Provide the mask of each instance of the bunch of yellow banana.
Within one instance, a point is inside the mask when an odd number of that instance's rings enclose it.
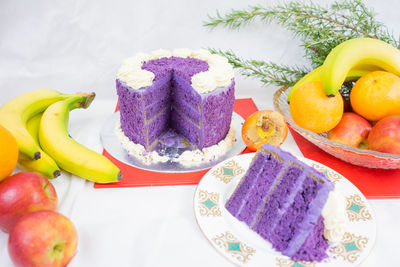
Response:
[[[344,82],[356,80],[369,72],[377,70],[385,70],[394,74],[400,76],[400,51],[396,48],[381,40],[370,38],[355,38],[342,43],[333,49],[329,54],[322,65],[306,75],[295,84],[288,95],[288,103],[293,92],[303,84],[312,81],[321,81],[326,95],[329,96],[335,96]]]
[[[91,150],[78,143],[69,137],[67,129],[68,124],[69,112],[76,108],[87,108],[94,98],[95,93],[83,94],[63,94],[51,89],[39,89],[21,95],[9,101],[0,107],[0,124],[6,128],[13,134],[16,139],[20,153],[18,164],[19,168],[23,170],[36,171],[45,175],[49,178],[54,178],[60,175],[60,168],[89,180],[100,183],[105,183],[116,182],[121,179],[121,172],[114,164],[102,155]]]

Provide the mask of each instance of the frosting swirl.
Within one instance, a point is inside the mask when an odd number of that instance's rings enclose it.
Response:
[[[231,82],[234,77],[234,72],[232,66],[231,66],[227,63],[219,63],[210,66],[209,72],[211,72],[215,79],[217,86],[228,86],[232,83]]]
[[[192,52],[192,57],[195,58],[202,60],[203,60],[207,61],[212,55],[208,50],[204,49],[197,49]]]
[[[174,49],[172,53],[173,56],[178,57],[184,58],[191,57],[192,53],[192,50],[185,48],[177,48],[179,49]]]
[[[205,93],[209,92],[213,90],[217,87],[217,85],[216,81],[212,72],[206,71],[207,72],[202,72],[198,73],[191,78],[192,87],[197,91],[200,93]]]
[[[224,57],[217,54],[212,54],[207,60],[208,64],[212,66],[212,65],[217,64],[217,65],[220,64],[226,64],[224,63],[228,64],[229,63],[228,59]]]
[[[138,89],[152,85],[153,81],[155,77],[154,73],[153,73],[149,71],[140,69],[141,70],[134,71],[126,76],[124,80],[125,80],[126,84],[134,89]]]
[[[152,59],[157,59],[161,58],[166,57],[168,58],[172,56],[172,55],[171,51],[163,49],[157,49],[159,50],[155,50],[151,52],[151,55]]]
[[[137,53],[135,56],[127,58],[123,62],[124,65],[133,65],[142,64],[147,61],[151,59],[151,56],[149,54],[145,53]]]
[[[139,53],[134,56],[128,58],[124,60],[122,66],[118,69],[117,76],[120,80],[127,82],[128,82],[128,78],[132,83],[132,79],[138,75],[139,77],[145,75],[149,75],[147,74],[133,74],[142,70],[141,67],[143,63],[151,59],[151,55],[144,53]]]
[[[173,52],[163,49],[154,50],[150,54],[144,53],[139,53],[134,56],[124,60],[122,66],[118,69],[117,78],[126,83],[126,84],[134,89],[138,89],[152,85],[155,75],[151,72],[142,69],[142,64],[148,61],[166,57],[168,58],[172,56],[185,58],[190,57],[202,60],[207,62],[209,66],[208,70],[194,75],[191,79],[191,85],[198,93],[207,93],[213,91],[215,88],[228,86],[231,84],[234,77],[234,72],[232,66],[228,63],[228,59],[222,56],[215,54],[211,54],[208,50],[204,49],[191,50],[186,48],[173,49]]]
[[[346,201],[343,195],[336,188],[329,193],[328,199],[322,211],[322,215],[324,218],[324,223],[325,227],[324,232],[324,237],[328,240],[332,242],[339,242],[341,239],[344,233],[346,225],[345,213],[346,207]]]

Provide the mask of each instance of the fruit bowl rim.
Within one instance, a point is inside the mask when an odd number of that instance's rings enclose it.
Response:
[[[321,135],[308,130],[301,127],[296,124],[293,120],[291,116],[288,117],[282,110],[279,100],[282,94],[286,92],[286,91],[290,91],[291,87],[283,86],[277,90],[274,94],[273,103],[277,111],[281,113],[284,117],[287,123],[293,128],[300,134],[308,139],[311,138],[316,140],[327,144],[334,147],[338,147],[344,150],[353,152],[360,155],[371,156],[371,155],[383,159],[387,159],[396,160],[400,159],[400,155],[375,151],[371,150],[363,149],[352,147],[338,142],[332,141]],[[285,102],[289,107],[289,104],[286,100]]]

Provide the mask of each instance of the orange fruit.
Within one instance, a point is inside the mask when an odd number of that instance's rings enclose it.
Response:
[[[383,71],[374,71],[363,76],[356,82],[351,91],[350,98],[351,105],[354,111],[366,119],[372,121],[376,121],[388,116],[400,114],[400,78],[397,76],[391,73]]]
[[[0,125],[0,181],[4,180],[7,177],[12,173],[16,166],[18,158],[18,146],[15,138],[7,129]]]
[[[293,119],[298,126],[316,133],[320,133],[328,131],[334,128],[340,122],[343,112],[343,99],[339,92],[333,97],[328,97],[325,93],[321,81],[314,81],[303,84],[293,94],[290,103],[290,112]]]
[[[255,151],[261,146],[266,143],[276,146],[280,146],[284,141],[287,137],[288,129],[286,122],[281,114],[275,111],[269,110],[262,110],[254,113],[247,118],[244,123],[242,129],[242,136],[243,140],[246,145],[251,151]]]

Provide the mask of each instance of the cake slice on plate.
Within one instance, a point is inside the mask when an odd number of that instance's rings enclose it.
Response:
[[[344,199],[341,199],[339,193],[334,190],[334,184],[322,174],[299,160],[291,154],[271,145],[265,144],[257,152],[247,172],[238,185],[225,206],[230,213],[239,220],[244,222],[264,239],[270,242],[275,249],[294,260],[309,261],[320,261],[327,257],[328,239],[335,241],[341,238],[343,225],[345,204],[338,205],[337,201],[343,203]],[[329,216],[337,216],[333,221]],[[335,205],[329,204],[329,202],[336,202]],[[334,206],[333,210],[327,210]]]

